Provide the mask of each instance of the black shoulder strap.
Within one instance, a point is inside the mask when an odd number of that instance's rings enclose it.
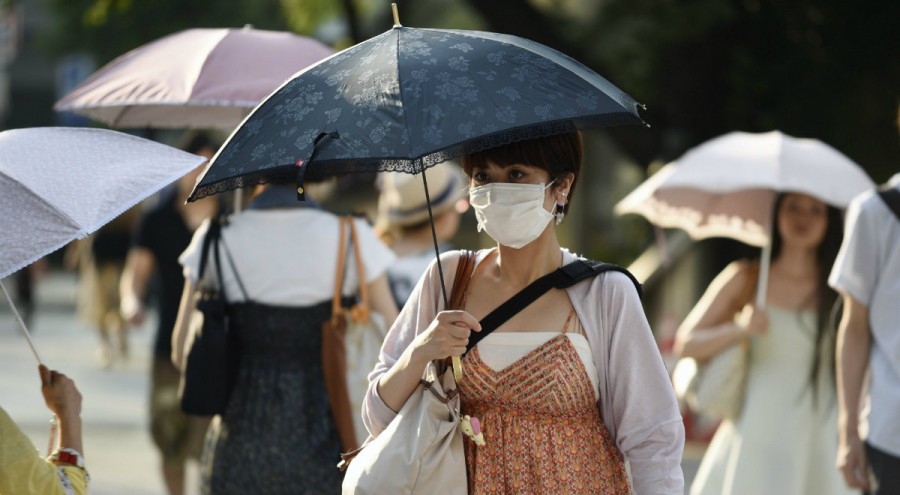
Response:
[[[642,292],[640,284],[628,270],[617,265],[580,258],[536,280],[502,304],[480,321],[482,328],[480,332],[474,332],[470,334],[467,351],[472,349],[481,340],[513,316],[536,300],[552,288],[562,289],[567,288],[585,279],[590,278],[609,271],[618,271],[627,275],[633,282],[640,298]]]
[[[880,188],[878,194],[881,198],[888,206],[900,221],[900,190],[896,187],[890,187],[886,185]]]
[[[236,281],[244,297],[245,301],[250,301],[249,297],[240,277],[234,262],[226,245],[222,236],[221,230],[223,225],[227,222],[227,218],[223,216],[223,219],[213,220],[218,226],[218,231],[215,237],[213,246],[216,268],[216,272],[220,287],[221,292],[224,298],[225,291],[224,286],[224,279],[222,273],[219,248],[220,244],[224,251]]]
[[[205,271],[210,250],[210,247],[215,239],[217,239],[220,234],[220,230],[221,226],[217,218],[213,217],[210,221],[209,227],[204,239],[201,253],[201,257],[197,281],[202,280]]]

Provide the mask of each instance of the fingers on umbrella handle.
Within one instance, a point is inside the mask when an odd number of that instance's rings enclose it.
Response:
[[[42,385],[43,386],[49,386],[51,382],[51,372],[45,365],[41,364],[39,366],[39,373]]]
[[[461,381],[463,377],[463,369],[461,364],[461,360],[459,356],[453,356],[451,360],[452,360],[452,365],[453,369],[454,377],[457,382]]]

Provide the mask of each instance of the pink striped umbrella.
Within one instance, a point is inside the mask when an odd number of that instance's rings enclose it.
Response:
[[[240,29],[190,29],[164,37],[126,53],[103,67],[55,104],[55,110],[77,113],[115,127],[187,128],[213,128],[230,130],[239,124],[250,110],[295,73],[333,54],[333,50],[315,39],[286,32],[259,30],[247,27]]]

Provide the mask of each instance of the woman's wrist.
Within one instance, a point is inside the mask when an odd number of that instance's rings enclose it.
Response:
[[[423,373],[430,359],[423,353],[424,349],[414,344],[408,347],[409,355],[407,361],[409,367],[419,372],[419,374]]]
[[[59,444],[60,448],[71,448],[83,454],[82,429],[82,422],[79,416],[74,418],[60,419],[59,427],[60,439]]]
[[[55,413],[57,421],[60,431],[66,430],[71,431],[76,430],[80,431],[82,422],[80,414],[72,411],[60,410]]]

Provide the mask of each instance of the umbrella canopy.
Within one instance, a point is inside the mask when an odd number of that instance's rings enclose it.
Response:
[[[690,150],[677,160],[665,166],[617,204],[614,211],[619,214],[639,213],[657,226],[682,228],[696,239],[711,237],[729,237],[755,246],[764,246],[768,241],[774,196],[779,192],[799,192],[813,196],[833,206],[844,208],[855,195],[874,187],[874,183],[858,165],[837,150],[818,140],[795,138],[776,131],[765,133],[733,132],[706,142]]]
[[[605,79],[573,59],[547,47],[519,37],[485,32],[396,27],[301,71],[263,101],[233,134],[215,157],[190,198],[195,199],[221,191],[268,181],[284,181],[298,176],[298,168],[310,179],[353,172],[396,171],[415,173],[450,158],[520,140],[591,127],[641,123],[636,101]]]
[[[334,53],[330,48],[315,39],[290,33],[247,28],[240,29],[190,29],[167,36],[131,51],[113,60],[55,104],[55,110],[81,114],[115,127],[191,128],[216,128],[230,130],[239,124],[252,108],[294,73]]]
[[[148,196],[202,164],[206,159],[156,142],[114,131],[98,129],[45,127],[0,131],[0,279],[78,238],[84,237]]]

